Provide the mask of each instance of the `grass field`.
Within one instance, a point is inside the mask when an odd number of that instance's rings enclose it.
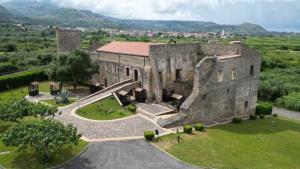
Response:
[[[83,117],[96,120],[110,120],[117,119],[129,116],[135,114],[120,106],[116,100],[112,97],[108,97],[110,98],[107,98],[98,102],[88,105],[76,111],[76,114]]]
[[[300,121],[293,121],[281,118],[268,118],[263,120],[249,121],[244,121],[240,124],[228,124],[207,129],[206,132],[196,132],[192,135],[181,133],[183,140],[181,143],[177,143],[176,134],[173,134],[161,137],[161,141],[154,143],[176,157],[186,162],[202,167],[226,169],[280,169],[293,169],[300,168],[300,146],[299,142],[300,138]]]
[[[54,99],[47,100],[43,100],[41,101],[51,105],[55,106],[60,107],[66,106],[75,102],[76,100],[77,102],[77,99],[71,98],[69,98],[69,102],[67,103],[59,103],[58,105]]]
[[[9,90],[1,92],[0,93],[0,103],[2,102],[6,102],[12,99],[13,98],[20,98],[24,97],[28,95],[28,87],[26,86],[22,87],[21,87],[14,89]],[[39,82],[39,91],[42,92],[50,92],[49,81]],[[64,83],[63,88],[75,93],[73,90],[73,86],[70,84],[65,84]],[[85,92],[89,90],[86,87],[79,85],[77,91],[78,92],[85,90],[83,91]]]
[[[58,150],[54,156],[54,160],[49,163],[45,164],[41,164],[36,157],[33,151],[30,149],[24,152],[15,152],[16,148],[14,147],[6,147],[0,140],[0,153],[3,152],[11,152],[8,154],[0,154],[0,167],[1,165],[4,167],[10,169],[42,169],[52,167],[62,163],[70,159],[82,151],[86,147],[88,143],[83,141],[84,140],[80,140],[79,144],[75,146],[73,145],[65,145],[62,149]],[[18,125],[18,123],[10,122],[6,122],[0,121],[0,135],[8,129],[8,127],[15,125]],[[34,118],[32,117],[25,117],[21,122],[34,120]]]

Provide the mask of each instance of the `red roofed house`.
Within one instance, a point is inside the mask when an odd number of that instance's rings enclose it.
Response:
[[[179,109],[194,121],[201,121],[205,123],[211,123],[215,121],[223,121],[231,118],[236,115],[247,116],[254,113],[257,99],[258,83],[260,69],[261,57],[255,52],[240,43],[235,43],[227,45],[215,44],[160,44],[141,42],[120,42],[114,41],[97,49],[97,53],[96,57],[100,68],[98,76],[92,80],[105,86],[109,86],[122,81],[129,79],[140,82],[140,87],[146,91],[146,101],[159,103],[163,101],[167,102],[173,99],[180,99]]]

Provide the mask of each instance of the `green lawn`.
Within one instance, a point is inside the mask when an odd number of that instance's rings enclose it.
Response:
[[[83,141],[84,140],[80,140],[78,144],[79,145],[73,146],[75,145],[67,145],[62,148],[62,149],[58,150],[54,156],[54,160],[49,163],[45,164],[40,163],[37,159],[36,156],[32,150],[28,150],[24,152],[15,152],[16,148],[14,147],[8,147],[4,146],[2,142],[0,142],[0,152],[10,151],[11,153],[3,155],[0,155],[0,165],[10,169],[42,169],[52,167],[60,164],[70,159],[82,151],[86,147],[88,143]]]
[[[16,148],[14,147],[6,147],[0,140],[0,152],[4,152],[9,151],[11,152],[8,154],[4,154],[0,155],[0,165],[4,166],[6,168],[11,169],[42,169],[52,167],[62,163],[70,159],[79,153],[84,150],[88,143],[83,141],[81,139],[77,146],[71,145],[65,145],[62,149],[58,150],[54,156],[54,160],[49,163],[45,164],[41,164],[37,159],[33,151],[30,149],[24,152],[15,152]],[[0,134],[4,132],[7,128],[13,125],[17,125],[19,123],[10,122],[6,122],[0,121]],[[35,119],[32,117],[27,117],[22,120],[23,121],[29,121]]]
[[[12,99],[13,98],[19,98],[24,97],[28,95],[28,86],[23,86],[25,87],[21,87],[5,91],[0,92],[0,103],[2,102],[6,102]],[[77,93],[84,92],[88,92],[88,88],[84,86],[80,85],[78,86],[76,91],[73,90],[73,86],[70,84],[65,84],[64,83],[63,88],[68,90],[75,94]],[[39,91],[42,92],[50,92],[49,81],[39,82]]]
[[[161,137],[161,141],[154,143],[176,157],[182,160],[200,167],[218,168],[225,169],[270,169],[292,169],[300,168],[300,146],[299,142],[300,138],[300,121],[293,121],[281,118],[265,118],[267,119],[252,121],[244,121],[240,124],[228,124],[207,129],[206,132],[196,132],[192,135],[189,135],[181,133],[181,137],[183,138],[183,142],[177,143],[176,138],[176,134],[173,134]]]
[[[112,97],[108,97],[110,98],[107,98],[98,102],[88,105],[76,111],[76,114],[83,117],[96,120],[109,120],[121,118],[129,116],[135,114],[124,108],[118,104],[118,102]]]
[[[58,105],[54,99],[46,100],[42,100],[42,102],[44,102],[54,106],[61,107],[66,106],[75,102],[76,100],[77,102],[77,99],[71,98],[69,98],[69,102],[67,103],[59,103]]]

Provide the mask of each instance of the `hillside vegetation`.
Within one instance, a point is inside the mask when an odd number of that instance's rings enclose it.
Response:
[[[272,101],[275,105],[293,110],[300,111],[300,37],[248,37],[245,41],[246,44],[258,50],[263,57],[262,66],[262,70],[260,79],[259,90],[259,98],[262,100]]]

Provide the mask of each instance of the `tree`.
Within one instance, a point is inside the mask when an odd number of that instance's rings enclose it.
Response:
[[[54,117],[58,110],[56,107],[47,105],[39,102],[37,103],[30,102],[27,100],[23,98],[19,99],[15,99],[10,101],[11,102],[5,103],[0,105],[0,120],[9,121],[13,121],[15,122],[27,116],[31,116],[43,118],[50,116]]]
[[[4,133],[3,138],[3,143],[7,146],[13,146],[17,147],[17,151],[23,151],[29,148],[33,148],[38,156],[37,156],[41,161],[46,162],[51,161],[56,150],[67,144],[77,144],[81,135],[77,133],[77,128],[70,124],[66,126],[59,122],[52,119],[45,119],[43,120],[39,120],[21,123],[20,125],[16,125],[10,128]]]
[[[75,90],[77,85],[80,82],[85,82],[90,79],[92,75],[98,71],[98,66],[96,63],[92,63],[92,61],[90,57],[87,53],[80,50],[75,50],[74,52],[69,55],[58,55],[51,63],[48,69],[47,68],[47,73],[50,79],[55,81],[59,81],[63,83],[73,83],[74,87]]]

